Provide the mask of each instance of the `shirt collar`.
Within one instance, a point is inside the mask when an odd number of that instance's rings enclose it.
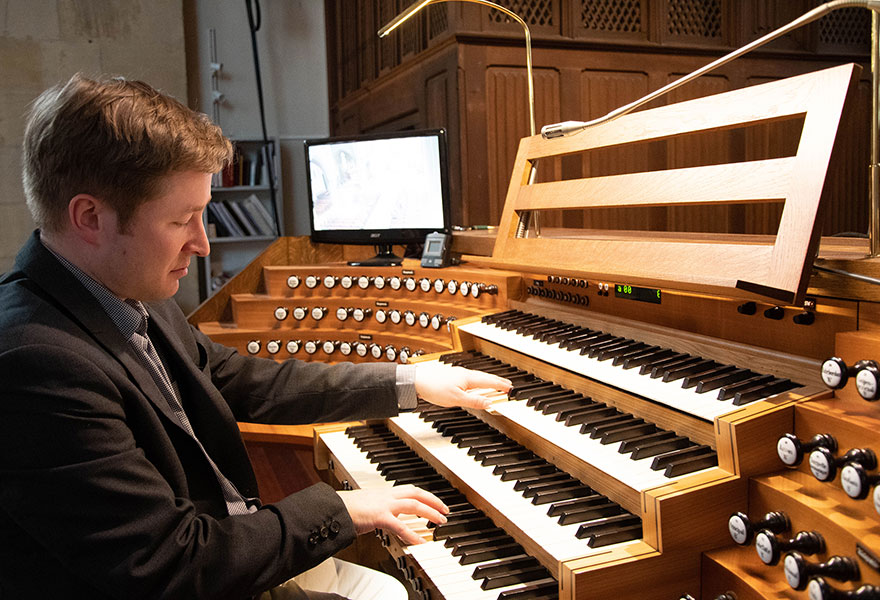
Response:
[[[94,279],[64,257],[57,253],[47,245],[43,244],[59,261],[64,267],[68,269],[97,300],[124,337],[128,340],[136,331],[146,335],[146,326],[148,314],[142,302],[135,300],[122,300],[114,294],[105,286]]]

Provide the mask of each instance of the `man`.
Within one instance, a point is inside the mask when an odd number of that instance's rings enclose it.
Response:
[[[249,598],[271,589],[272,597],[318,597],[290,583],[286,596],[276,586],[316,565],[350,543],[357,534],[381,527],[412,543],[419,540],[396,516],[413,513],[441,523],[447,508],[433,495],[409,485],[383,492],[337,492],[321,483],[271,505],[260,505],[254,477],[235,420],[287,423],[382,417],[413,406],[416,394],[437,404],[483,407],[484,401],[466,390],[476,387],[510,388],[507,380],[462,369],[344,364],[333,366],[295,361],[282,363],[242,356],[192,329],[171,298],[193,257],[209,253],[202,216],[210,197],[210,179],[231,157],[230,143],[208,119],[142,83],[119,80],[96,81],[76,76],[44,93],[34,102],[25,132],[23,177],[28,205],[39,228],[19,253],[14,270],[0,279],[0,371],[3,375],[0,427],[0,598]],[[348,578],[349,567],[338,563],[331,577]]]

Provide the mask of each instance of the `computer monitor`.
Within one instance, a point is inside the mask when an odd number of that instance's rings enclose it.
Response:
[[[356,263],[362,265],[400,265],[402,259],[394,255],[391,247],[395,244],[422,243],[427,234],[435,231],[448,233],[450,229],[447,153],[445,130],[437,129],[307,140],[305,144],[311,233],[311,241],[329,243],[371,245],[377,246],[377,257]]]

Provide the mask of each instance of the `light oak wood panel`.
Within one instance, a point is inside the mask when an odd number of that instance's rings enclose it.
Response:
[[[634,282],[665,281],[668,286],[692,290],[727,290],[729,294],[758,293],[795,303],[803,297],[809,272],[805,267],[818,245],[819,235],[816,220],[826,170],[847,95],[854,83],[855,66],[848,65],[749,88],[626,115],[569,137],[545,140],[539,136],[523,139],[516,160],[492,260],[484,263],[523,269],[529,267],[545,272],[548,263],[588,277],[604,273],[627,274]],[[787,170],[776,175],[783,185],[785,206],[773,246],[769,247],[742,239],[736,246],[722,241],[713,245],[697,238],[690,242],[642,239],[623,242],[601,238],[552,240],[519,236],[520,216],[528,211],[529,172],[534,161],[588,150],[650,140],[670,139],[686,133],[729,128],[786,118],[806,113],[796,159],[786,162]],[[771,187],[766,194],[757,194],[757,202],[776,197],[779,188]],[[655,173],[659,189],[670,172]],[[723,185],[710,192],[722,197],[730,195]],[[688,186],[678,190],[685,201],[691,196]],[[712,182],[696,178],[699,192]],[[590,207],[592,199],[579,198],[582,209]]]

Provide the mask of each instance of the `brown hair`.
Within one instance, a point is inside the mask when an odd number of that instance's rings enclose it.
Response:
[[[77,74],[68,81],[46,90],[33,103],[29,114],[23,142],[23,180],[27,204],[38,227],[55,232],[63,230],[67,221],[67,207],[71,198],[82,193],[100,198],[116,209],[120,231],[124,231],[140,205],[160,194],[163,177],[177,171],[217,172],[229,162],[233,151],[230,142],[210,119],[142,82],[120,79],[93,80]]]

